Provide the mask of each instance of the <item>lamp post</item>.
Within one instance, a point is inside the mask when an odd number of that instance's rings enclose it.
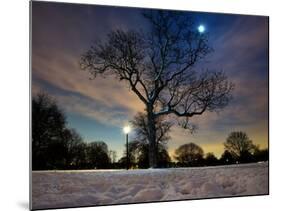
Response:
[[[128,171],[129,168],[129,152],[128,139],[128,135],[131,130],[130,126],[125,126],[123,129],[124,132],[126,136],[126,167]]]

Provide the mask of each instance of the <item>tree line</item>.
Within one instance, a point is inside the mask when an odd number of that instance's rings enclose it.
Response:
[[[205,154],[203,149],[198,145],[194,143],[190,143],[184,144],[179,147],[175,150],[174,161],[172,162],[170,157],[166,149],[161,147],[158,153],[158,168],[179,167],[192,167],[207,166],[226,165],[244,163],[250,163],[255,162],[268,161],[269,155],[268,149],[261,149],[256,145],[252,144],[252,141],[248,139],[232,139],[235,137],[244,138],[248,136],[242,132],[232,132],[229,136],[224,144],[225,149],[220,158],[217,158],[214,153],[210,152]],[[148,145],[143,146],[138,149],[137,143],[134,141],[129,144],[129,168],[149,168],[148,155]],[[125,164],[126,164],[126,155],[124,152],[124,156],[119,160]],[[242,135],[242,137],[238,136]]]
[[[88,143],[83,141],[83,139],[76,130],[68,127],[66,117],[64,113],[58,106],[55,100],[45,93],[40,93],[32,98],[32,170],[39,170],[66,169],[87,169],[126,168],[127,164],[127,155],[125,149],[123,156],[118,161],[116,151],[110,150],[105,142],[101,141],[92,142]],[[200,166],[225,165],[239,163],[244,163],[264,161],[268,160],[268,149],[261,149],[250,140],[246,133],[240,131],[230,133],[224,144],[225,150],[219,160],[213,153],[209,152],[205,154],[202,148],[198,145],[194,143],[188,143],[180,146],[176,149],[173,157],[176,162],[172,161],[167,150],[167,143],[171,138],[169,135],[172,123],[161,116],[155,123],[157,168]],[[138,113],[131,122],[132,126],[134,127],[135,135],[129,143],[128,151],[129,163],[129,168],[149,168],[149,154],[148,125],[146,115],[142,113]]]
[[[175,150],[175,154],[174,158],[178,162],[171,165],[177,167],[200,166],[205,166],[226,165],[244,163],[259,162],[264,161],[268,161],[269,157],[268,149],[260,149],[259,146],[253,144],[253,143],[248,137],[246,133],[239,131],[235,132],[231,132],[227,139],[224,143],[224,151],[219,159],[211,151],[205,154],[202,148],[194,143],[190,143],[182,145]]]
[[[161,117],[156,119],[155,123],[156,145],[156,150],[157,152],[155,156],[157,161],[156,165],[158,168],[175,167],[201,166],[224,165],[240,163],[246,163],[264,161],[268,160],[268,149],[260,149],[258,145],[255,145],[245,132],[237,131],[231,132],[223,144],[225,150],[219,159],[211,151],[205,154],[203,150],[199,145],[192,143],[183,144],[176,149],[173,157],[175,161],[172,161],[167,150],[167,144],[171,139],[170,133],[173,122],[167,118]],[[131,122],[135,132],[135,136],[129,144],[129,164],[130,168],[149,168],[149,142],[148,138],[149,128],[149,123],[146,117],[146,114],[139,112],[135,116]],[[126,151],[124,151],[124,155],[120,161],[125,167],[126,161]]]
[[[116,152],[109,150],[107,144],[102,141],[87,143],[83,141],[83,139],[75,129],[68,128],[65,114],[58,106],[55,100],[45,93],[41,93],[32,98],[32,169],[35,170],[69,169],[86,169],[107,168],[111,168],[111,164],[116,158]]]

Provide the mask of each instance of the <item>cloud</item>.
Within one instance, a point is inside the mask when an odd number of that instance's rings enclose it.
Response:
[[[74,6],[69,5],[65,7],[53,5],[52,3],[33,10],[32,83],[32,89],[33,95],[40,90],[46,91],[55,96],[61,106],[69,113],[73,112],[96,120],[104,124],[119,125],[132,118],[135,113],[144,110],[144,106],[134,93],[130,91],[128,86],[112,77],[89,80],[89,74],[80,70],[78,63],[80,55],[97,39],[102,38],[112,29],[117,27],[128,28],[138,28],[145,25],[135,9],[118,9],[107,7]],[[214,33],[210,35],[210,42],[216,51],[204,61],[197,68],[223,69],[229,77],[235,84],[235,89],[233,93],[233,99],[227,107],[218,113],[207,112],[190,120],[199,126],[198,133],[191,135],[175,126],[171,133],[172,139],[168,146],[171,154],[175,148],[184,143],[193,142],[199,144],[206,152],[210,150],[220,154],[222,144],[228,133],[234,130],[245,130],[253,140],[263,146],[267,146],[268,122],[268,32],[267,19],[259,18],[252,16],[235,16],[229,24],[221,24],[221,18],[215,18],[214,25]]]
[[[49,89],[48,93],[57,100],[58,104],[68,113],[75,113],[87,117],[94,119],[98,121],[103,124],[116,126],[125,124],[128,120],[132,119],[135,112],[129,108],[124,106],[117,103],[108,105],[101,101],[95,100],[97,99],[90,98],[80,93],[74,92],[70,92],[67,90],[56,87],[52,85],[53,89]],[[33,85],[33,95],[37,94],[38,92],[46,90],[46,84],[45,87],[43,82],[39,83],[35,82]]]
[[[40,84],[36,80],[46,81],[45,82],[64,91],[76,94],[89,99],[86,101],[82,101],[79,99],[73,97],[69,98],[70,97],[56,96],[59,98],[69,102],[64,104],[64,106],[70,104],[75,104],[76,106],[72,106],[73,110],[75,107],[75,112],[81,111],[81,114],[89,116],[93,117],[97,117],[98,114],[93,115],[93,112],[89,112],[90,106],[86,106],[86,104],[97,106],[92,109],[101,111],[102,115],[100,113],[98,120],[105,122],[108,121],[108,117],[102,120],[103,115],[105,118],[107,113],[115,117],[116,108],[121,107],[131,116],[138,111],[142,111],[144,107],[142,103],[138,99],[122,82],[117,81],[113,78],[98,78],[95,80],[89,80],[89,76],[84,72],[81,71],[78,66],[77,61],[72,57],[59,52],[55,52],[52,54],[54,59],[46,59],[42,56],[34,55],[33,62],[33,72],[34,84],[37,83],[37,85],[32,89],[39,89],[36,87]],[[70,102],[71,100],[75,101],[72,103]],[[80,108],[77,107],[80,103]]]
[[[64,101],[74,101],[76,105],[71,107],[67,104],[69,112],[75,108],[75,112],[80,111],[80,114],[97,118],[102,122],[108,122],[109,116],[117,116],[121,114],[115,112],[115,108],[124,108],[129,116],[144,109],[143,105],[133,93],[129,91],[129,87],[113,78],[98,78],[95,80],[89,80],[90,75],[86,72],[82,71],[79,66],[79,59],[82,53],[86,51],[94,41],[105,36],[111,30],[121,24],[124,29],[133,22],[139,22],[139,14],[134,10],[130,10],[124,13],[122,9],[118,10],[108,7],[65,4],[39,3],[33,3],[33,29],[32,33],[33,37],[32,44],[32,72],[33,82],[32,93],[37,92],[39,87],[45,91],[50,91],[51,86],[66,92],[73,93],[71,100],[69,96],[55,96]],[[101,111],[102,115],[94,114],[88,110],[92,108],[96,111]],[[76,99],[78,94],[83,99],[87,98],[87,102]],[[133,18],[127,19],[125,14],[129,14]],[[107,17],[102,19],[101,23],[101,17]],[[53,20],[50,24],[50,18]]]

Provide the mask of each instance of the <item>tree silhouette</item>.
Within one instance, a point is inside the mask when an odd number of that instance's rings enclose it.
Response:
[[[207,153],[205,156],[205,164],[208,166],[218,165],[219,163],[219,162],[217,158],[214,154],[215,153]]]
[[[128,162],[129,162],[127,166],[127,149],[124,150],[123,157],[120,158],[118,162],[121,164],[122,168],[126,168],[128,166],[130,168],[134,168],[136,165],[136,158],[137,154],[135,150],[135,145],[134,147],[135,142],[129,142],[128,145]],[[125,148],[127,147],[125,144]]]
[[[255,159],[255,161],[268,161],[269,157],[269,153],[268,149],[259,149],[258,145],[255,150],[253,155]]]
[[[86,157],[85,156],[85,147],[87,147],[83,144],[83,140],[81,136],[77,133],[75,129],[65,129],[63,139],[64,137],[64,143],[66,150],[66,156],[65,154],[66,159],[66,163],[67,167],[72,169],[75,168],[80,168],[80,165],[83,165],[85,162]]]
[[[199,146],[193,143],[188,143],[190,144],[185,144],[180,146],[180,147],[175,150],[175,154],[174,158],[180,162],[182,164],[186,166],[195,166],[203,163],[203,157],[204,153],[203,149]]]
[[[158,167],[163,168],[169,167],[168,166],[171,161],[171,159],[168,152],[166,147],[160,147],[162,148],[158,148],[157,158],[158,166]]]
[[[225,150],[229,151],[232,155],[234,157],[242,162],[249,162],[251,158],[250,158],[256,147],[245,132],[239,131],[235,131],[237,132],[231,132],[227,138],[226,142],[224,144]]]
[[[147,118],[146,114],[144,113],[138,112],[134,117],[134,118],[131,122],[131,123],[134,128],[135,136],[133,139],[135,150],[135,151],[139,150],[143,154],[148,155],[149,147],[149,130]],[[172,125],[172,122],[164,119],[164,115],[155,120],[156,140],[156,149],[157,155],[156,153],[157,161],[159,156],[163,156],[161,157],[164,158],[163,155],[159,155],[159,153],[163,153],[166,154],[165,151],[166,145],[167,143],[170,139],[169,133],[171,129]],[[164,162],[163,158],[162,160],[162,164]],[[145,156],[140,156],[143,157],[147,157]]]
[[[138,112],[134,117],[131,123],[134,128],[135,136],[130,144],[135,157],[140,168],[149,168],[149,131],[147,118],[145,113]],[[169,133],[171,129],[172,122],[164,119],[164,116],[158,117],[155,122],[156,136],[156,149],[157,163],[159,167],[167,166],[168,162],[170,162],[170,158],[167,151],[166,146],[167,143],[170,139]]]
[[[40,93],[32,98],[32,170],[59,169],[74,169],[97,168],[107,168],[110,161],[108,149],[106,143],[100,142],[84,143],[82,138],[76,130],[67,127],[66,117],[63,111],[58,106],[55,100],[46,93]]]
[[[101,141],[96,141],[98,142],[92,142],[87,145],[87,158],[91,169],[92,168],[98,169],[103,168],[107,168],[110,162],[110,159],[108,153],[108,147],[106,143]]]
[[[87,144],[83,142],[76,144],[72,150],[71,150],[73,154],[72,160],[70,164],[70,168],[73,169],[85,169],[90,168],[90,165],[88,164],[87,157]]]
[[[225,165],[234,164],[236,162],[236,158],[234,157],[233,156],[228,150],[225,150],[222,155],[220,159],[220,163]]]
[[[66,118],[63,112],[59,108],[56,103],[55,100],[45,93],[39,93],[38,95],[32,98],[32,169],[48,169],[58,168],[64,165],[65,159],[66,149],[63,142],[64,138],[64,134],[66,122]]]
[[[100,75],[105,76],[113,76],[126,83],[139,99],[144,103],[145,107],[148,129],[149,151],[149,163],[150,167],[156,167],[157,163],[156,122],[159,117],[167,115],[172,115],[177,117],[180,124],[185,128],[190,128],[190,118],[196,115],[200,115],[207,111],[215,111],[224,108],[230,100],[233,84],[228,81],[226,76],[223,72],[217,71],[196,71],[195,65],[207,55],[211,52],[206,35],[197,31],[190,17],[181,12],[177,12],[157,10],[148,10],[142,14],[148,21],[150,28],[146,33],[142,33],[130,30],[125,31],[121,30],[112,31],[105,40],[92,46],[88,51],[81,56],[80,63],[81,69],[86,70],[90,73],[93,79]]]
[[[149,166],[149,144],[148,142],[136,141],[136,140],[129,143],[129,155],[130,159],[129,159],[132,163],[132,161],[136,164],[137,164],[139,168],[148,168]],[[157,148],[157,149],[158,167],[167,167],[169,162],[171,161],[171,160],[167,151],[167,149],[166,145],[160,142]]]
[[[147,117],[145,113],[138,112],[134,117],[134,118],[131,122],[131,123],[134,128],[135,135],[134,140],[137,141],[144,143],[149,143],[149,129],[148,124]],[[156,148],[159,143],[164,144],[166,144],[170,139],[169,133],[171,129],[172,125],[172,122],[164,119],[164,115],[155,120],[156,140]]]

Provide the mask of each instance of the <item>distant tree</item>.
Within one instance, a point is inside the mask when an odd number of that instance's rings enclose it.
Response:
[[[231,153],[227,150],[225,150],[222,155],[220,159],[220,163],[224,165],[227,165],[236,163],[237,159],[238,158],[236,158],[231,154],[233,153]]]
[[[174,158],[184,165],[187,166],[193,166],[202,165],[203,161],[204,152],[202,148],[199,146],[193,143],[188,143],[190,144],[185,144],[180,146],[180,147],[175,150],[175,156]]]
[[[110,164],[110,159],[108,153],[108,147],[106,143],[101,141],[97,141],[99,142],[92,142],[87,145],[87,157],[88,163],[90,168],[94,168],[99,169],[104,168],[108,168],[109,162]]]
[[[133,141],[129,143],[129,152],[134,159],[135,163],[137,164],[139,168],[149,168],[149,144],[144,142],[137,141]],[[158,149],[157,155],[158,159],[158,167],[167,167],[169,162],[171,161],[169,154],[168,154],[166,146],[163,144],[159,144],[157,149]]]
[[[147,143],[146,142],[138,141],[134,140],[136,141],[133,141],[129,142],[129,152],[130,154],[134,159],[135,164],[139,167],[137,168],[148,168],[149,166],[149,154],[148,156],[149,147]]]
[[[128,167],[131,168],[135,168],[137,164],[136,163],[136,154],[134,150],[134,145],[133,147],[134,143],[133,142],[129,142],[128,145]],[[124,156],[120,158],[118,162],[120,164],[121,168],[127,168],[127,151],[126,147],[127,147],[125,144],[125,149],[123,155]]]
[[[86,158],[86,145],[83,144],[83,140],[81,136],[77,133],[75,129],[65,129],[63,133],[63,137],[65,146],[67,151],[66,152],[66,165],[67,167],[72,169],[75,168],[79,169],[81,164],[82,166],[85,162]]]
[[[71,129],[67,127],[66,117],[63,111],[58,106],[56,102],[52,97],[45,93],[40,93],[32,98],[32,170],[51,169],[73,169],[96,168],[108,168],[110,160],[108,148],[105,142],[94,142],[87,144],[83,142],[83,139],[75,129]],[[116,159],[116,153],[113,152],[113,159]]]
[[[74,155],[70,164],[70,168],[73,169],[85,169],[90,168],[89,163],[87,161],[87,144],[84,142],[80,143],[78,143],[73,149],[73,153]]]
[[[149,144],[149,128],[147,118],[145,113],[138,112],[134,117],[134,118],[131,122],[131,123],[134,128],[135,136],[133,140],[148,144]],[[157,148],[159,144],[167,144],[167,143],[171,138],[169,135],[169,133],[173,124],[172,123],[172,122],[165,119],[163,115],[155,120],[156,140],[156,148]]]
[[[218,165],[219,163],[219,162],[217,158],[214,154],[215,153],[207,153],[205,156],[205,164],[208,166]]]
[[[166,147],[161,147],[159,148],[158,146],[158,157],[157,159],[158,163],[158,167],[162,168],[166,168],[170,166],[169,165],[171,161],[171,159],[168,152]]]
[[[255,162],[255,160],[253,152],[245,151],[243,151],[240,156],[239,158],[239,162],[242,163],[248,163]]]
[[[268,149],[259,149],[259,147],[256,147],[256,148],[253,155],[255,160],[255,161],[259,162],[257,161],[268,161],[269,159],[269,153]]]
[[[135,136],[130,144],[132,150],[131,151],[134,155],[140,168],[149,168],[149,135],[148,122],[145,114],[139,112],[134,118],[131,122],[135,130]],[[157,167],[166,167],[170,159],[166,147],[167,142],[170,140],[169,132],[170,132],[172,124],[171,122],[164,119],[164,117],[158,117],[155,123],[156,135],[156,147],[157,151],[156,155],[157,159]]]
[[[238,131],[236,132],[231,132],[227,138],[226,142],[224,144],[225,150],[227,150],[235,157],[241,162],[249,162],[252,160],[251,157],[255,149],[255,145],[253,144],[252,140],[250,140],[248,136],[245,132]]]
[[[66,153],[67,153],[64,142],[64,132],[66,128],[66,119],[65,115],[61,109],[57,105],[56,101],[47,94],[45,93],[40,93],[32,98],[32,167],[34,170],[41,169],[51,169],[60,168],[64,166],[66,161],[65,158]]]
[[[189,128],[189,122],[192,117],[200,115],[208,111],[215,111],[223,109],[230,102],[233,85],[222,71],[197,71],[195,66],[212,51],[208,44],[208,39],[205,34],[198,32],[190,17],[181,12],[156,10],[148,10],[143,13],[145,19],[148,20],[149,27],[145,34],[132,30],[118,30],[113,31],[101,42],[97,43],[82,55],[80,61],[81,69],[88,71],[91,75],[93,79],[99,76],[113,76],[126,84],[145,106],[146,116],[148,128],[149,152],[149,166],[153,168],[157,166],[156,128],[156,122],[159,117],[170,115],[177,117],[179,121],[184,128]]]

